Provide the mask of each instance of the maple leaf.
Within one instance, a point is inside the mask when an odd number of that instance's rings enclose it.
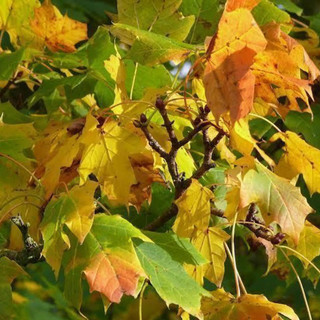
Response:
[[[305,269],[310,265],[309,261],[311,261],[315,258],[320,255],[320,230],[315,226],[307,221],[301,233],[298,245],[295,247],[293,243],[289,243],[291,247],[293,247],[295,251],[302,255],[296,254],[295,255],[294,251],[290,252],[296,256],[304,264]],[[306,259],[302,258],[305,257]]]
[[[298,316],[294,312],[291,308],[285,305],[274,303],[269,301],[262,295],[255,295],[247,294],[235,299],[231,294],[226,292],[222,288],[212,292],[212,296],[209,298],[204,297],[202,301],[202,310],[205,320],[264,320],[270,318],[270,319],[279,320],[281,319],[280,315],[283,315],[292,320],[299,320]]]
[[[299,188],[291,184],[289,180],[280,177],[275,174],[256,161],[256,168],[248,171],[241,182],[240,197],[240,208],[243,208],[247,206],[251,203],[256,203],[261,211],[263,218],[268,225],[272,222],[277,222],[280,226],[282,231],[290,236],[296,245],[298,243],[300,234],[303,229],[305,219],[307,215],[313,211],[313,210],[308,204],[306,200],[302,195]]]
[[[260,149],[256,142],[252,137],[250,133],[248,122],[244,119],[240,119],[239,121],[235,123],[234,127],[230,130],[230,146],[244,155],[247,156],[251,155],[254,148],[255,148],[263,159],[271,166],[275,166],[274,161],[261,149]]]
[[[235,10],[239,8],[245,8],[250,10],[254,8],[261,0],[228,0],[225,7],[226,9],[226,11],[231,11]]]
[[[187,270],[190,274],[202,284],[203,284],[203,277],[205,277],[219,287],[220,287],[224,276],[224,265],[226,258],[226,254],[224,244],[230,237],[227,233],[219,228],[215,227],[210,227],[204,231],[197,231],[195,235],[192,238],[192,243],[209,263],[198,266],[192,267],[188,267]]]
[[[80,308],[82,298],[81,279],[81,274],[84,272],[90,287],[90,291],[97,291],[103,294],[109,301],[119,303],[123,294],[136,296],[139,290],[138,281],[146,276],[141,266],[134,250],[131,238],[134,237],[149,241],[147,237],[142,234],[141,231],[132,226],[129,222],[119,216],[107,216],[103,214],[99,214],[94,216],[94,223],[89,233],[81,246],[75,238],[71,236],[71,249],[66,252],[64,262],[66,281],[65,292],[67,299],[71,301],[77,308]]]
[[[27,42],[33,41],[34,35],[30,27],[30,21],[34,15],[34,10],[40,6],[40,2],[37,0],[5,0],[1,2],[0,13],[0,29],[7,31],[10,36],[10,40],[12,44],[17,45],[21,45],[30,44]]]
[[[230,112],[230,117],[232,122],[246,116],[252,108],[254,95],[255,78],[250,69],[256,54],[264,50],[266,45],[266,41],[262,32],[256,23],[249,10],[243,8],[239,8],[233,11],[225,11],[219,23],[217,35],[212,39],[208,49],[210,55],[205,68],[203,76],[203,81],[206,93],[207,103],[217,120],[224,113]]]
[[[165,62],[171,60],[177,63],[181,62],[191,51],[195,50],[195,46],[180,42],[174,39],[168,38],[162,35],[138,29],[131,26],[117,23],[110,28],[111,33],[125,43],[132,47],[127,55],[127,57],[145,65],[153,65]]]
[[[135,249],[136,251],[142,266],[146,272],[152,284],[158,293],[167,304],[168,305],[172,303],[178,304],[178,305],[189,313],[197,317],[201,316],[200,309],[200,300],[203,295],[208,295],[207,291],[202,288],[198,283],[189,276],[183,268],[181,264],[177,263],[173,257],[161,247],[151,242],[143,242],[138,239],[134,239]],[[184,296],[184,292],[188,292],[188,294]]]
[[[155,33],[164,35],[171,38],[182,41],[186,38],[195,20],[194,16],[185,17],[178,10],[183,0],[178,0],[174,1],[170,0],[154,0],[151,6],[150,5],[149,0],[118,0],[117,5],[118,11],[117,22],[124,24],[131,25],[139,29],[151,31]]]
[[[93,218],[95,207],[93,195],[95,190],[97,187],[97,183],[89,180],[85,185],[73,187],[67,194],[61,194],[58,199],[52,199],[47,206],[44,213],[44,217],[40,226],[44,241],[43,254],[55,272],[55,275],[58,276],[59,271],[64,250],[70,247],[70,240],[63,228],[65,224],[69,229],[77,238],[80,244],[83,242],[90,230],[93,222]]]
[[[86,24],[69,18],[67,15],[63,16],[57,8],[52,5],[50,1],[44,1],[40,8],[36,8],[33,20],[30,23],[34,32],[51,51],[60,51],[71,52],[76,51],[75,44],[83,40],[87,40],[87,28]]]
[[[59,184],[61,171],[62,168],[67,168],[71,167],[79,152],[80,148],[79,137],[79,133],[73,135],[68,132],[69,124],[59,124],[56,122],[51,122],[44,131],[41,139],[36,142],[33,149],[36,160],[37,158],[38,166],[36,172],[37,177],[41,177],[41,181],[46,190],[46,198],[49,198]]]
[[[273,141],[280,138],[285,144],[284,149],[284,153],[275,169],[275,173],[286,178],[291,179],[299,174],[302,174],[309,190],[311,195],[316,192],[320,192],[320,150],[308,144],[295,133],[288,131],[282,135],[281,133],[277,134],[272,137]]]
[[[135,129],[131,123],[127,127],[119,126],[117,122],[109,118],[98,132],[97,127],[99,121],[95,120],[91,124],[94,136],[92,140],[85,145],[79,168],[79,173],[82,184],[92,172],[95,175],[102,186],[102,191],[108,196],[109,200],[116,204],[127,204],[128,202],[131,186],[137,183],[133,169],[130,160],[129,156],[135,154],[145,151],[146,142],[144,138],[135,133]]]
[[[151,152],[148,154],[134,154],[129,156],[130,161],[136,180],[135,184],[131,185],[130,190],[129,202],[137,207],[139,211],[142,204],[145,200],[150,200],[151,192],[151,186],[153,182],[156,182],[164,184],[163,178],[160,174],[159,170],[154,168],[154,160]]]
[[[213,193],[209,189],[204,187],[196,180],[192,180],[192,182],[188,189],[185,192],[176,202],[178,209],[178,214],[176,218],[175,222],[172,228],[176,234],[182,237],[191,237],[197,229],[203,231],[207,229],[209,223],[210,217],[210,200],[213,199]]]

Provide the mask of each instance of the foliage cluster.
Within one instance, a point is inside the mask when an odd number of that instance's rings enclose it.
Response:
[[[228,320],[299,319],[320,318],[317,285],[320,275],[320,221],[318,212],[320,187],[320,113],[319,109],[320,15],[304,15],[301,7],[289,0],[118,0],[115,8],[112,1],[76,1],[2,0],[0,4],[0,186],[0,319],[112,319],[183,319]],[[104,25],[107,16],[112,22]],[[63,10],[73,13],[70,18]]]

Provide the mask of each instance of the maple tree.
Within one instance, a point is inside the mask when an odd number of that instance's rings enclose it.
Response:
[[[319,318],[317,283],[320,277],[320,221],[318,216],[320,185],[319,86],[320,72],[320,15],[303,15],[303,9],[290,0],[152,0],[117,0],[116,5],[82,1],[74,6],[63,1],[3,0],[0,4],[0,254],[0,319],[166,319],[170,318],[220,320],[306,319]],[[300,289],[299,293],[289,294],[286,284]],[[265,287],[270,286],[275,294],[271,294]]]

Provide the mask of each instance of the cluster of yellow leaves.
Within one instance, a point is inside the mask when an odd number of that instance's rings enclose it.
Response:
[[[218,27],[218,32],[207,44],[207,61],[203,76],[203,82],[206,92],[207,103],[217,120],[222,116],[227,121],[231,120],[232,124],[244,117],[252,110],[255,100],[262,101],[268,105],[271,110],[276,109],[281,115],[285,115],[289,110],[301,111],[298,102],[299,98],[305,103],[310,113],[308,97],[312,97],[310,84],[320,73],[304,49],[299,43],[282,31],[279,24],[271,23],[260,28],[255,21],[250,11],[259,1],[228,1]],[[309,74],[309,79],[305,80],[301,78],[301,70]],[[286,97],[289,101],[283,105],[277,100],[281,97]]]
[[[229,239],[229,235],[224,231],[217,227],[209,227],[211,212],[211,200],[213,200],[213,194],[211,190],[203,186],[196,180],[192,180],[191,184],[185,192],[176,202],[178,209],[178,214],[173,227],[174,232],[180,236],[190,238],[191,242],[208,261],[208,263],[200,266],[188,266],[187,270],[199,283],[203,284],[203,278],[205,277],[220,287],[224,276],[224,264],[226,257],[224,243]]]

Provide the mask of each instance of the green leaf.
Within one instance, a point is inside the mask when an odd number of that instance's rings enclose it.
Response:
[[[11,288],[11,284],[14,279],[19,276],[26,274],[22,268],[19,265],[5,257],[1,257],[0,260],[0,320],[5,320],[12,319],[13,311],[12,297]]]
[[[20,49],[12,53],[1,53],[0,56],[0,66],[1,64],[0,73],[0,80],[9,80],[14,74],[20,62],[24,59],[25,51],[23,48]]]
[[[189,239],[178,237],[176,234],[168,233],[144,232],[145,235],[153,241],[157,245],[169,253],[173,260],[174,260],[181,264],[185,263],[193,265],[201,265],[208,262],[196,249],[191,243]]]
[[[137,70],[135,84],[133,92],[133,99],[137,100],[142,98],[146,89],[153,88],[161,88],[170,85],[171,81],[171,76],[168,70],[162,65],[151,67],[146,66],[142,65],[139,65]],[[134,75],[135,65],[132,60],[124,60],[125,64],[126,72],[126,79],[125,83],[127,91],[130,92],[131,87]]]
[[[171,60],[178,62],[185,58],[191,51],[195,50],[195,47],[158,34],[141,30],[128,25],[126,25],[117,23],[110,28],[111,33],[125,43],[132,46],[126,57],[142,64],[151,65],[162,63]]]
[[[5,124],[0,122],[0,152],[4,153],[10,156],[19,161],[24,162],[28,162],[29,160],[25,154],[25,150],[31,148],[34,143],[37,133],[32,124],[31,123],[25,124]]]
[[[309,17],[310,23],[310,28],[314,29],[318,34],[319,36],[320,34],[320,13],[317,14]]]
[[[289,112],[285,119],[285,124],[288,129],[295,132],[299,134],[303,134],[306,141],[313,146],[320,149],[320,133],[319,129],[320,125],[320,106],[316,106],[312,109],[313,113],[313,120],[311,114],[307,113],[302,113],[294,111]]]
[[[182,264],[173,259],[171,255],[164,249],[160,246],[154,243],[144,242],[138,239],[133,239],[136,251],[141,264],[148,276],[152,285],[160,296],[168,305],[172,303],[176,304],[192,315],[196,316],[200,316],[200,301],[202,296],[207,294],[207,291],[202,288],[196,281],[189,276],[183,268]]]
[[[303,10],[303,9],[298,6],[293,2],[290,0],[273,0],[273,1],[280,9],[284,9],[290,12],[300,16],[302,14]]]
[[[138,29],[154,32],[176,40],[183,41],[187,36],[194,22],[194,17],[192,16],[185,17],[177,11],[183,0],[153,0],[151,6],[149,0],[117,0],[118,10],[118,22],[122,24],[130,25]]]
[[[15,124],[28,123],[32,122],[32,118],[20,112],[15,108],[14,108],[10,102],[6,102],[4,103],[0,103],[0,115],[2,118],[3,122],[7,123],[8,124]]]
[[[275,22],[281,24],[285,32],[289,32],[291,29],[291,18],[289,14],[284,11],[280,9],[268,0],[262,0],[252,11],[252,13],[255,19],[260,26],[266,25],[267,24],[271,22]]]
[[[195,15],[195,22],[189,34],[188,38],[188,42],[198,44],[202,44],[207,36],[213,36],[217,29],[218,24],[223,11],[220,6],[219,0],[184,0],[180,8],[184,15]]]

